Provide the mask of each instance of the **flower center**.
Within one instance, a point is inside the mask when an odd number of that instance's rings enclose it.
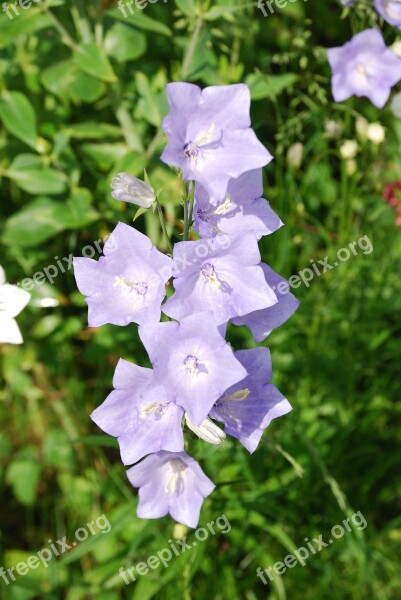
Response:
[[[195,162],[198,157],[199,153],[199,149],[196,143],[191,142],[187,144],[186,144],[184,148],[184,155],[190,160]]]
[[[143,296],[147,294],[148,288],[148,283],[141,281],[138,282],[116,276],[115,281],[113,287],[117,287],[120,286],[130,288],[130,291],[135,291],[138,296]]]
[[[185,358],[184,362],[184,366],[188,371],[191,376],[195,375],[196,374],[198,370],[199,362],[197,358],[193,355],[189,355]]]
[[[362,63],[358,65],[356,69],[358,73],[359,73],[366,76],[368,71],[367,72],[367,67],[363,64]]]
[[[200,147],[208,143],[214,132],[216,124],[212,123],[208,131],[200,133],[196,140],[188,142],[184,147],[184,156],[193,163],[196,163],[199,156],[200,151]]]
[[[154,416],[156,420],[162,418],[168,406],[169,402],[153,402],[145,405],[141,408],[140,417],[142,419],[146,419],[152,416]]]
[[[215,272],[214,266],[210,263],[206,263],[202,266],[201,270],[201,274],[206,281],[212,286],[218,289],[221,289],[221,284]]]
[[[184,490],[184,478],[187,467],[183,461],[179,459],[172,459],[169,464],[165,486],[165,492],[171,496],[175,494],[180,495]]]

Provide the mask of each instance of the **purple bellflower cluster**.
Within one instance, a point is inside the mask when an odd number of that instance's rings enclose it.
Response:
[[[187,198],[184,204],[184,240],[176,243],[170,256],[160,253],[146,236],[127,225],[119,223],[105,244],[103,257],[97,262],[88,258],[73,259],[78,289],[86,296],[89,310],[89,326],[96,327],[108,323],[124,326],[132,322],[139,324],[139,336],[148,354],[152,368],[144,368],[121,359],[116,368],[111,395],[92,414],[93,421],[106,433],[118,439],[122,462],[129,467],[128,479],[139,491],[138,517],[159,518],[169,513],[177,521],[190,527],[197,527],[202,503],[215,487],[196,461],[187,454],[186,427],[208,443],[217,445],[223,443],[227,435],[234,437],[250,452],[254,452],[271,420],[290,412],[290,404],[270,381],[272,376],[270,353],[266,347],[235,351],[225,338],[228,323],[247,326],[258,343],[264,341],[271,331],[285,322],[296,310],[298,303],[291,293],[276,295],[275,291],[283,279],[261,260],[257,241],[284,225],[263,197],[262,169],[272,158],[251,129],[249,88],[245,85],[215,86],[203,89],[189,83],[170,83],[167,88],[170,111],[162,126],[169,139],[161,160],[180,171],[187,188]],[[115,199],[133,203],[145,209],[152,206],[159,211],[164,232],[163,212],[151,185],[122,172],[112,182],[112,194]],[[172,281],[174,292],[163,305],[167,287]],[[190,227],[201,237],[195,240]]]

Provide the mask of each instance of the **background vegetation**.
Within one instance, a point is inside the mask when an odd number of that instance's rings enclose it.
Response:
[[[218,488],[203,506],[201,526],[225,513],[233,528],[228,534],[215,536],[127,587],[117,572],[158,552],[177,531],[171,518],[148,522],[135,517],[136,495],[126,478],[116,444],[93,425],[88,415],[109,393],[114,369],[119,357],[148,365],[134,326],[87,329],[85,303],[76,288],[72,272],[61,273],[52,284],[35,285],[31,304],[18,319],[25,338],[23,347],[0,347],[1,374],[0,405],[0,489],[1,497],[0,566],[11,567],[65,534],[70,541],[76,529],[105,512],[113,527],[109,534],[94,536],[45,568],[33,570],[8,587],[0,580],[2,598],[14,600],[65,600],[232,599],[366,599],[390,600],[400,598],[401,483],[400,478],[400,377],[399,354],[401,295],[400,231],[391,208],[381,198],[385,185],[400,178],[401,121],[387,108],[379,112],[364,98],[337,105],[332,101],[325,47],[340,45],[367,26],[380,24],[389,45],[401,37],[398,31],[379,21],[369,1],[345,13],[337,1],[294,2],[265,18],[254,2],[178,0],[151,4],[126,19],[108,0],[43,0],[11,20],[0,12],[0,261],[13,284],[72,254],[81,257],[83,248],[110,233],[118,220],[132,222],[134,210],[110,199],[109,179],[121,169],[141,177],[146,168],[156,189],[165,186],[162,200],[173,236],[179,240],[182,191],[173,173],[158,160],[165,141],[159,125],[167,110],[164,86],[170,80],[185,80],[204,85],[248,82],[253,95],[252,118],[257,134],[276,158],[267,168],[265,194],[287,226],[262,242],[263,259],[287,278],[327,255],[333,263],[337,250],[367,234],[375,248],[371,255],[362,253],[295,291],[302,304],[297,314],[265,342],[272,350],[275,383],[291,402],[294,412],[269,426],[254,456],[230,439],[218,449],[194,439],[191,450]],[[269,567],[309,539],[323,534],[358,510],[369,523],[363,532],[354,531],[265,587],[256,576],[256,567]],[[356,123],[362,117],[386,127],[385,143],[375,144],[357,134]],[[146,214],[134,223],[164,249],[157,219]],[[229,330],[235,347],[253,347],[247,329]],[[359,150],[354,159],[343,159],[339,150],[346,139],[357,139]]]

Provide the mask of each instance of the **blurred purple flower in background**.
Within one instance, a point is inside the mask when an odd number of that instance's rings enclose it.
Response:
[[[377,29],[368,29],[356,35],[348,42],[344,46],[328,49],[328,58],[332,71],[332,88],[333,96],[336,102],[341,102],[354,95],[368,97],[376,107],[382,108],[389,98],[391,89],[401,78],[401,60],[385,45],[382,34]]]

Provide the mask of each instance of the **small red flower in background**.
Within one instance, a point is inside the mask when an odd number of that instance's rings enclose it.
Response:
[[[391,206],[396,209],[396,224],[401,226],[401,181],[397,181],[387,185],[384,190],[383,195],[383,199]]]

